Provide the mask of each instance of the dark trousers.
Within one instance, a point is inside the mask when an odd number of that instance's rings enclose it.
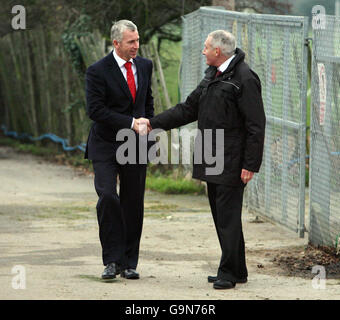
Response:
[[[211,183],[207,183],[208,187],[208,194],[211,210],[217,233],[218,238],[222,252],[220,263],[218,270],[217,277],[221,279],[236,282],[241,279],[247,278],[248,275],[246,266],[245,253],[245,247],[242,229],[241,215],[243,198],[244,186],[237,187],[233,187]]]
[[[99,229],[99,236],[102,248],[102,257],[104,265],[113,262],[119,265],[121,269],[131,268],[136,270],[138,262],[140,239],[141,238],[144,212],[144,199],[146,172],[146,165],[136,164],[130,164],[120,165],[113,161],[93,161],[93,166],[95,174],[95,188],[99,198],[97,205],[97,214]],[[117,176],[119,176],[119,195],[117,192]]]

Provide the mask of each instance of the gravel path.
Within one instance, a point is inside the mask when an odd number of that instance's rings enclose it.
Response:
[[[206,196],[168,195],[147,191],[145,201],[145,215],[139,263],[140,280],[127,280],[119,277],[107,283],[99,279],[103,269],[95,209],[97,198],[93,185],[93,177],[68,167],[47,162],[26,154],[20,154],[7,147],[0,147],[0,299],[97,299],[142,300],[177,299],[181,300],[284,299],[340,299],[339,278],[333,277],[323,283],[312,279],[317,274],[296,273],[292,276],[287,276],[287,270],[277,263],[282,254],[302,256],[308,239],[299,239],[296,234],[268,222],[255,223],[255,217],[247,213],[243,215],[244,232],[249,276],[247,283],[238,285],[232,290],[215,291],[206,279],[208,275],[216,273],[220,252]]]

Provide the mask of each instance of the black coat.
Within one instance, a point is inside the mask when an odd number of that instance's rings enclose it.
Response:
[[[152,64],[150,60],[137,56],[134,60],[137,70],[138,89],[137,90],[135,103],[133,103],[133,99],[126,81],[111,51],[107,56],[93,64],[87,69],[86,76],[86,88],[87,112],[90,118],[94,121],[90,131],[86,147],[85,158],[102,161],[114,159],[117,149],[123,142],[117,141],[116,136],[119,130],[131,128],[132,121],[133,117],[137,118],[142,117],[149,118],[153,117],[154,113],[153,100],[151,86]],[[138,136],[135,141],[138,142]]]
[[[219,184],[238,186],[243,183],[240,178],[242,168],[255,172],[259,171],[262,159],[265,129],[265,117],[261,93],[261,85],[259,77],[249,67],[244,61],[245,53],[237,47],[235,56],[226,70],[219,77],[215,78],[217,68],[211,66],[206,70],[204,78],[193,92],[189,95],[184,103],[180,103],[151,119],[150,123],[153,129],[160,128],[167,130],[185,125],[198,119],[198,128],[202,134],[204,129],[212,129],[213,135],[212,143],[203,144],[202,164],[194,159],[193,172],[193,178]],[[224,164],[222,173],[217,174],[207,174],[206,168],[217,166],[214,164],[208,164],[203,154],[208,151],[214,155],[223,155],[222,160]],[[224,129],[224,142],[221,148],[216,147],[215,133],[217,129]],[[199,145],[196,137],[195,148]]]

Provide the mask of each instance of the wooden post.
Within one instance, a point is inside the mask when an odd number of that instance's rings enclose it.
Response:
[[[9,85],[9,78],[7,70],[8,64],[6,64],[6,60],[5,57],[7,52],[4,51],[8,48],[5,48],[5,39],[0,42],[0,80],[1,84],[2,104],[4,105],[5,111],[5,124],[8,130],[9,128],[10,130],[10,124],[12,120],[15,121],[15,118],[11,117],[11,105],[13,105],[10,92],[12,91]],[[16,128],[16,123],[15,126]]]
[[[28,96],[30,108],[31,126],[31,132],[34,136],[38,136],[38,126],[36,110],[36,105],[34,88],[33,69],[31,62],[31,47],[29,44],[29,33],[27,33],[23,32],[24,38],[23,46],[27,50],[22,52],[24,55],[26,59],[26,73],[27,77],[25,82],[28,87]],[[25,102],[28,103],[28,101]]]
[[[152,74],[152,89],[154,100],[155,114],[159,113],[161,108],[161,99],[158,88],[157,79],[156,72],[157,74],[157,65],[155,65],[154,68],[155,69]],[[142,45],[140,48],[140,49],[142,56],[151,60],[153,60],[152,56],[148,47],[148,45]]]
[[[169,97],[167,88],[163,71],[157,49],[154,42],[152,40],[151,45],[154,53],[155,59],[154,59],[157,65],[157,70],[159,75],[159,79],[163,90],[166,106],[166,109],[170,108],[172,105]]]
[[[65,110],[70,103],[70,79],[69,64],[65,62],[65,65],[62,71],[64,90],[64,99],[63,103],[65,122],[66,133],[66,137],[68,141],[71,145],[72,141],[72,129],[71,114],[71,110]],[[67,61],[66,58],[65,54],[63,50],[61,50],[61,53],[62,61]]]
[[[41,105],[41,109],[46,111],[42,113],[46,115],[46,126],[47,132],[54,132],[56,127],[52,119],[51,95],[51,90],[49,86],[49,76],[50,76],[48,68],[48,62],[47,45],[45,39],[45,34],[44,30],[40,29],[37,33],[35,37],[40,43],[41,51],[36,53],[42,58],[39,65],[42,70],[40,74],[40,78],[39,80],[41,85],[39,89],[41,98],[41,102],[45,105]]]

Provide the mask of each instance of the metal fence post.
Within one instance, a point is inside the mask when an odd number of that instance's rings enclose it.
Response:
[[[272,125],[266,126],[264,155],[265,163],[265,184],[264,188],[265,196],[265,213],[268,217],[272,217],[271,208],[271,190],[272,192],[271,183],[271,171],[272,173],[271,164],[271,147],[273,139],[272,138]],[[272,115],[272,101],[271,78],[271,69],[272,61],[271,63],[272,53],[272,47],[271,34],[271,30],[268,28],[265,33],[266,41],[267,39],[266,55],[267,67],[265,81],[265,94],[266,115]]]
[[[310,196],[310,229],[309,238],[312,243],[326,245],[331,245],[330,234],[330,224],[331,184],[331,171],[332,167],[331,154],[332,126],[331,122],[332,108],[332,86],[333,64],[331,57],[334,53],[333,32],[332,20],[327,17],[325,29],[316,29],[313,33],[313,69],[312,96],[313,100],[311,113],[312,133],[311,175]],[[324,85],[326,102],[325,103],[325,112],[321,112],[321,104],[325,102],[320,99],[323,83]],[[326,82],[319,83],[322,78]],[[324,67],[324,72],[319,71]]]
[[[301,43],[303,55],[302,74],[302,85],[300,94],[301,108],[301,120],[302,128],[300,131],[300,135],[299,139],[300,143],[300,181],[304,181],[304,185],[301,184],[300,187],[299,192],[301,195],[299,206],[298,229],[299,237],[302,238],[304,237],[305,227],[305,195],[306,173],[306,141],[307,119],[307,93],[308,71],[308,52],[307,48],[308,44],[306,41],[308,36],[308,17],[305,16],[303,26],[303,33],[305,41]]]

